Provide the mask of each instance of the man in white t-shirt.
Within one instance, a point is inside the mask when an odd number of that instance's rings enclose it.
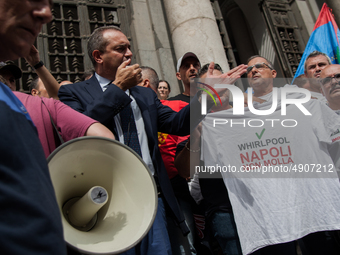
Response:
[[[321,230],[335,230],[340,228],[340,219],[332,208],[336,208],[340,198],[333,191],[339,192],[340,187],[336,178],[313,177],[306,172],[306,178],[296,178],[293,171],[283,178],[259,178],[239,177],[239,171],[230,178],[234,174],[221,172],[228,189],[242,248],[244,254],[265,255],[273,254],[280,255],[289,255],[296,254],[295,240],[299,239],[302,249],[309,254],[340,254],[339,248],[332,236],[334,231],[325,232]],[[243,116],[234,116],[230,110],[208,114],[203,123],[203,156],[206,166],[236,166],[256,164],[287,167],[297,165],[317,163],[328,165],[332,162],[326,145],[339,138],[335,130],[340,121],[333,117],[333,112],[317,100],[309,100],[306,106],[313,116],[306,116],[293,104],[287,104],[287,116],[282,116],[279,97],[276,112],[269,116],[261,116],[255,115],[247,108]],[[268,60],[260,56],[253,56],[248,60],[247,76],[249,84],[254,91],[254,96],[267,101],[266,103],[254,105],[259,110],[266,109],[272,105],[274,79],[277,74],[272,65]],[[299,123],[297,129],[277,127],[276,123],[286,123],[281,119],[295,119]],[[295,99],[302,98],[300,94],[294,93],[286,96]],[[222,119],[224,124],[217,127],[216,119]],[[243,123],[247,123],[252,128],[243,128]],[[266,119],[276,119],[270,122]],[[260,121],[266,123],[261,126]]]

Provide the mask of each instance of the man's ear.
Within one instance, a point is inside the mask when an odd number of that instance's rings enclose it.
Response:
[[[277,74],[276,70],[272,70],[272,74],[273,78],[276,78]]]
[[[142,85],[144,87],[151,88],[150,81],[149,79],[144,79]]]
[[[178,80],[181,80],[181,76],[179,72],[176,72],[176,76]]]
[[[101,56],[101,52],[98,50],[94,50],[92,53],[92,55],[94,59],[97,63],[102,63],[103,61]]]
[[[38,96],[39,92],[38,90],[34,89],[33,90],[32,88],[31,93],[33,96]]]

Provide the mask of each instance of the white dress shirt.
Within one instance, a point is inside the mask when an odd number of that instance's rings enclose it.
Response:
[[[130,90],[126,90],[125,93],[132,99],[131,106],[131,107],[136,125],[138,137],[141,149],[142,157],[142,158],[149,168],[152,174],[154,174],[154,168],[150,154],[150,151],[148,145],[148,140],[147,135],[145,129],[144,123],[140,109],[137,104],[133,96],[131,95],[130,94]],[[117,134],[119,138],[119,141],[124,144],[124,137],[123,132],[121,126],[120,116],[118,113],[114,118],[115,124],[117,128]],[[108,85],[111,81],[95,73],[95,75],[104,93],[106,89],[106,85]],[[111,84],[111,86],[116,86],[112,84]]]

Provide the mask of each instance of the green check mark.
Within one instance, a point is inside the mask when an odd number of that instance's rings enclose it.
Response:
[[[260,132],[260,136],[257,132],[256,135],[258,138],[258,139],[262,139],[260,138],[262,137],[265,130],[264,128],[261,133]]]

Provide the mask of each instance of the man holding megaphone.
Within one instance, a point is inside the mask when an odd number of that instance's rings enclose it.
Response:
[[[158,148],[158,142],[157,131],[182,136],[190,133],[190,106],[184,108],[178,113],[160,103],[155,92],[147,88],[136,86],[142,79],[141,70],[138,64],[131,65],[132,55],[130,48],[130,42],[118,27],[109,26],[97,28],[90,37],[88,43],[88,53],[95,69],[95,73],[89,80],[60,87],[58,95],[61,101],[78,111],[100,122],[109,128],[118,140],[131,148],[140,156],[150,169],[158,187],[158,209],[154,224],[148,234],[137,247],[129,250],[127,254],[135,254],[136,250],[140,250],[142,254],[171,254],[171,248],[166,227],[164,203],[169,204],[170,212],[175,218],[184,235],[190,232],[177,203]],[[200,104],[197,96],[191,101],[192,109],[197,109],[197,113],[192,111],[191,115],[200,118]]]

